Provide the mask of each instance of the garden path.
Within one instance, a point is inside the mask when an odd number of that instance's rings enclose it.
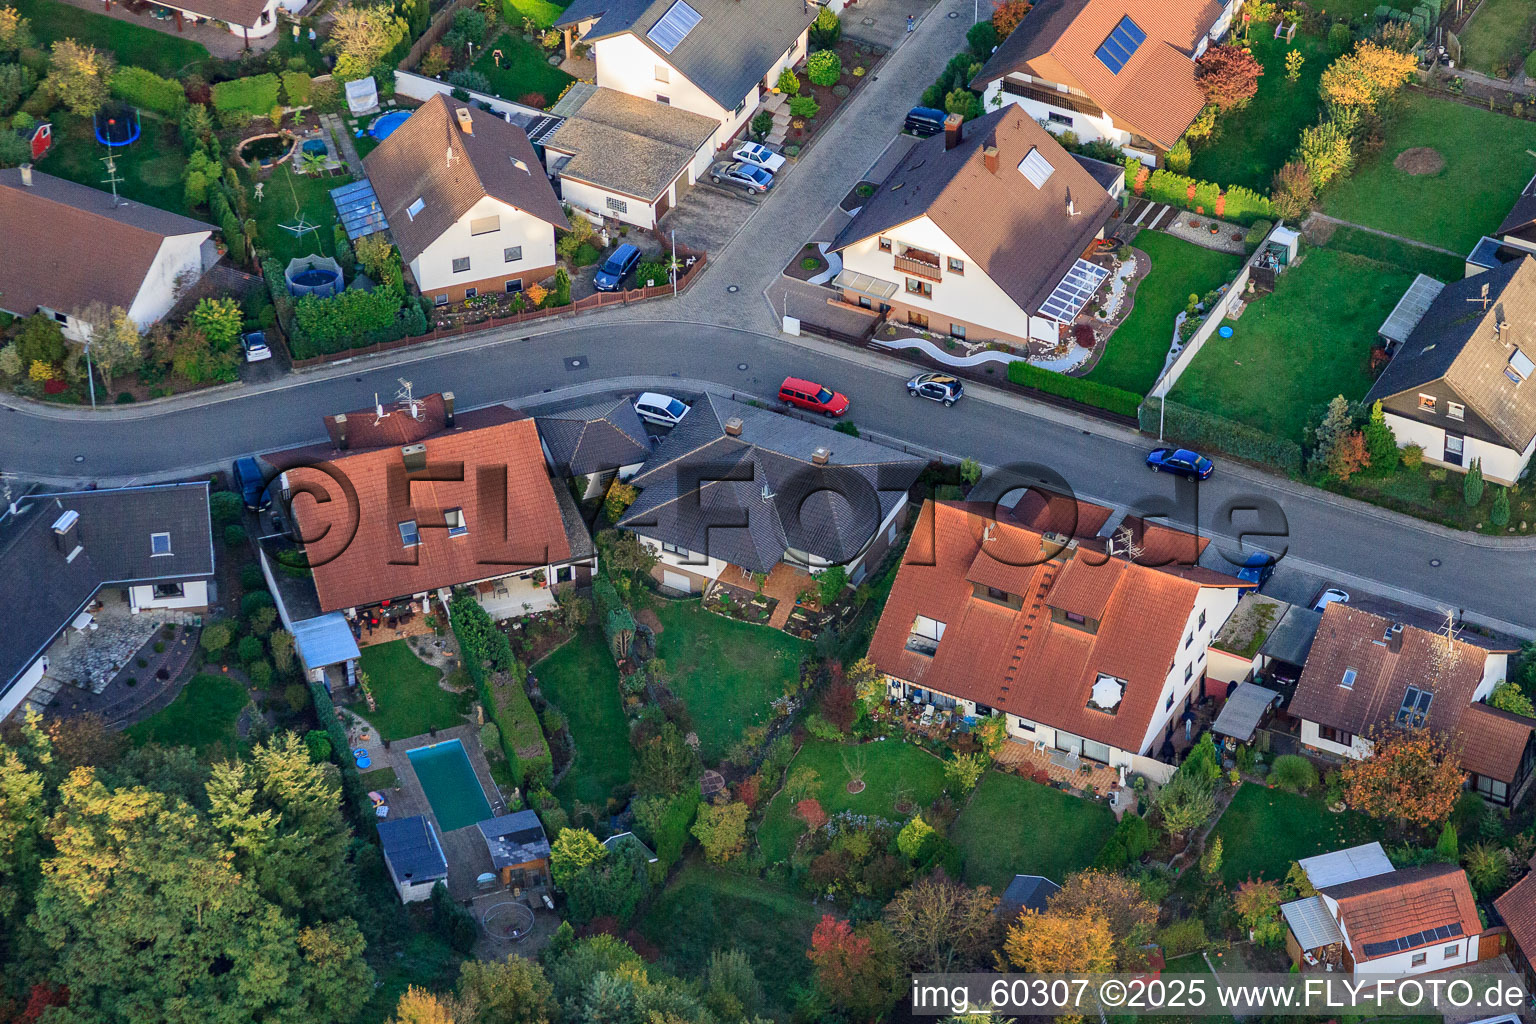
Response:
[[[363,164],[353,142],[353,138],[345,123],[337,115],[328,113],[320,116],[321,124],[331,135],[350,173],[355,177],[360,178],[364,176]]]
[[[1375,228],[1347,221],[1314,211],[1307,217],[1302,226],[1304,232],[1310,232],[1317,221],[1327,222],[1333,225],[1352,228],[1401,243],[1461,258],[1464,254]]]

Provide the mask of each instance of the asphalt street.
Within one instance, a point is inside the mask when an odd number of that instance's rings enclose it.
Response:
[[[1079,496],[1200,528],[1218,540],[1212,547],[1238,555],[1235,536],[1260,531],[1283,535],[1249,542],[1285,557],[1281,567],[1419,605],[1463,610],[1470,619],[1536,636],[1536,608],[1529,602],[1534,554],[1485,538],[1459,534],[1228,463],[1200,487],[1147,472],[1143,459],[1152,442],[1133,432],[980,386],[953,408],[909,398],[901,385],[908,368],[863,350],[773,338],[718,327],[654,321],[628,325],[581,326],[534,338],[489,342],[331,370],[332,376],[298,378],[258,393],[237,393],[213,404],[121,410],[110,417],[5,409],[0,412],[0,470],[26,478],[120,483],[181,477],[227,465],[231,457],[323,440],[322,415],[372,406],[376,394],[389,402],[404,377],[419,394],[452,390],[462,410],[511,400],[530,409],[601,391],[666,386],[687,394],[705,383],[746,396],[771,397],[786,374],[806,376],[844,391],[852,399],[851,420],[880,439],[898,439],[925,453],[975,458],[990,468],[1029,464],[1032,477],[1053,473]]]

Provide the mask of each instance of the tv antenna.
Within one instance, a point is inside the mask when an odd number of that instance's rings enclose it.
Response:
[[[404,408],[413,419],[420,420],[420,403],[413,396],[413,383],[403,378],[397,378],[400,388],[396,395],[396,399],[400,406]]]
[[[109,149],[106,157],[102,158],[108,176],[101,182],[110,185],[112,196],[112,205],[114,209],[122,204],[117,188],[118,183],[123,180],[117,173],[115,157]]]
[[[375,427],[385,418],[389,417],[390,413],[385,411],[384,406],[380,403],[377,391],[374,396],[375,400]]]
[[[1486,282],[1481,285],[1479,296],[1468,298],[1466,301],[1474,303],[1480,303],[1482,310],[1486,312],[1492,300],[1489,294],[1489,286]]]

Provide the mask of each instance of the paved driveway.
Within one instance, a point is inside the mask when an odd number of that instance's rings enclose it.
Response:
[[[716,187],[705,178],[692,186],[677,205],[663,217],[660,226],[664,234],[675,230],[678,243],[691,247],[704,250],[712,259],[726,248],[763,200],[764,196],[749,196],[741,190]]]
[[[933,0],[862,0],[856,4],[849,6],[842,15],[845,35],[850,38],[890,48],[895,46],[906,35],[906,20],[909,15],[919,19],[934,8]],[[990,12],[991,0],[986,4]]]

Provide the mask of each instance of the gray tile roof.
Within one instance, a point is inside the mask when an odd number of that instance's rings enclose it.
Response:
[[[397,883],[419,884],[448,877],[446,861],[435,831],[425,816],[416,816],[379,822],[377,830],[385,858]]]
[[[1045,877],[1037,875],[1016,874],[1001,896],[997,911],[1009,920],[1016,918],[1025,908],[1037,912],[1044,912],[1050,898],[1060,891],[1060,885]]]
[[[568,477],[610,471],[644,462],[651,453],[650,441],[629,399],[618,399],[537,417],[536,422],[541,437],[547,447],[557,476]]]
[[[1536,177],[1533,177],[1527,184],[1513,205],[1510,211],[1495,233],[1499,236],[1512,235],[1527,240],[1536,240]]]
[[[484,197],[490,196],[563,230],[570,227],[560,203],[523,129],[508,123],[498,115],[437,95],[422,105],[363,161],[390,226],[390,230],[407,263],[413,260]],[[471,110],[472,133],[463,132],[456,120],[459,108]],[[407,211],[419,198],[425,205],[412,217]]]
[[[179,582],[210,577],[215,569],[206,482],[103,490],[28,495],[17,502],[18,512],[0,520],[0,596],[6,609],[4,629],[0,629],[0,695],[6,691],[105,584]],[[78,512],[77,543],[81,551],[72,558],[57,545],[52,527],[66,511]],[[171,554],[156,556],[151,553],[151,533],[170,533]]]
[[[643,491],[619,524],[649,537],[732,562],[749,570],[767,572],[791,549],[843,564],[857,556],[925,467],[927,461],[811,423],[708,394],[700,399],[631,481]],[[734,416],[743,420],[741,437],[726,436],[724,422]],[[832,453],[828,466],[814,466],[811,453],[824,446]]]
[[[520,865],[539,860],[547,860],[550,854],[550,845],[540,820],[532,810],[524,810],[479,822],[477,826],[483,835],[494,866],[498,868]]]
[[[1104,186],[1020,107],[1012,104],[964,125],[961,142],[948,150],[944,132],[919,143],[909,151],[835,240],[836,251],[925,215],[1026,312],[1036,313],[1118,207]],[[1017,168],[1033,149],[1054,168],[1042,187],[1034,188]],[[984,149],[994,146],[998,149],[995,171],[987,169]]]
[[[1442,381],[1491,432],[1490,440],[1522,452],[1536,435],[1536,381],[1515,382],[1504,373],[1516,349],[1536,361],[1536,257],[1527,257],[1447,285],[1433,301],[1419,323],[1368,392],[1365,402],[1386,399]],[[1485,285],[1489,300],[1485,311],[1480,298]],[[1473,432],[1473,422],[1467,423],[1468,434]]]
[[[687,167],[719,126],[714,120],[667,104],[578,82],[552,110],[566,119],[539,140],[550,152],[570,155],[558,168],[558,175],[654,202]]]
[[[629,31],[724,108],[731,111],[797,40],[819,12],[819,6],[799,0],[688,0],[689,4],[702,18],[669,55],[658,47],[646,35],[673,5],[676,0],[576,0],[557,23],[561,28],[600,14],[600,19],[583,38],[591,43]]]

